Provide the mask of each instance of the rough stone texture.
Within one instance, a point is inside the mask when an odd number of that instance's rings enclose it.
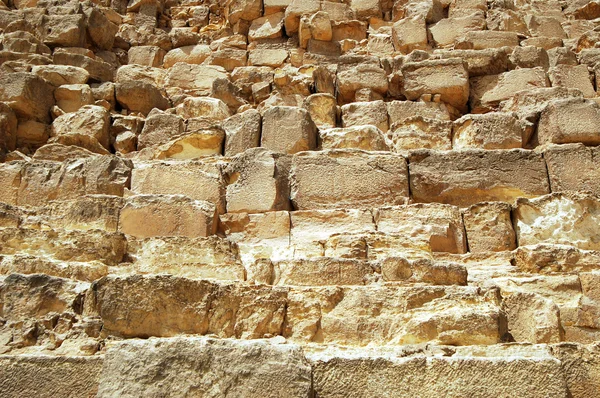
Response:
[[[408,196],[408,184],[406,160],[402,156],[390,154],[347,150],[333,150],[315,153],[305,152],[298,154],[293,157],[290,175],[291,193],[291,198],[295,208],[300,210],[311,209],[324,209],[340,207],[361,208],[377,207],[389,205],[403,204]],[[327,173],[330,177],[326,179],[316,177]]]
[[[301,151],[314,150],[316,147],[317,129],[308,112],[301,108],[280,106],[268,109],[263,115],[262,124],[261,146],[275,152],[279,152],[293,154]]]
[[[597,163],[599,158],[596,154],[599,147],[587,147],[582,144],[569,144],[567,145],[551,146],[545,150],[544,155],[548,170],[550,184],[553,192],[568,191],[580,191],[591,192],[595,194],[600,194],[600,186],[598,183],[598,168]]]
[[[119,343],[109,349],[106,356],[97,397],[148,395],[157,396],[166,394],[185,395],[247,397],[308,397],[311,391],[311,368],[304,356],[300,347],[294,345],[270,343],[269,341],[243,342],[202,338],[176,338],[127,341]],[[153,381],[155,376],[166,373],[166,377],[158,384]],[[175,363],[179,364],[176,369],[172,369]],[[133,375],[135,382],[130,382]]]
[[[473,253],[491,251],[498,252],[516,249],[516,239],[511,219],[511,208],[509,204],[498,202],[487,202],[470,206],[464,213],[463,216],[468,243],[469,251]]]
[[[542,112],[540,118],[537,131],[540,144],[552,143],[556,144],[581,143],[588,145],[598,145],[600,142],[600,124],[598,116],[600,112],[600,107],[596,102],[578,98],[555,101],[551,102]]]
[[[411,153],[409,160],[410,190],[415,201],[447,203],[466,206],[483,201],[498,201],[511,202],[519,197],[533,197],[546,194],[550,189],[544,160],[540,155],[530,151],[518,150],[503,151],[497,150],[470,150],[459,152],[438,153],[430,151],[419,151]]]

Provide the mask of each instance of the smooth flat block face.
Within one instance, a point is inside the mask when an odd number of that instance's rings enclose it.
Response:
[[[416,151],[409,155],[411,192],[415,201],[422,202],[438,202],[466,206],[485,201],[499,201],[511,203],[519,197],[533,197],[550,193],[545,163],[542,156],[531,151],[518,150],[470,150],[453,152]]]

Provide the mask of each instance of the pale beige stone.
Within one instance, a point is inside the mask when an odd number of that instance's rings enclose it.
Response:
[[[337,102],[335,96],[325,93],[316,93],[307,97],[304,103],[304,107],[309,113],[311,118],[315,124],[320,130],[324,128],[334,128],[337,124]]]
[[[599,174],[598,155],[598,147],[587,147],[582,144],[567,144],[563,145],[552,145],[544,151],[544,158],[546,162],[548,170],[550,184],[553,192],[568,191],[578,191],[591,192],[597,195],[600,194]]]
[[[106,151],[109,147],[109,137],[110,117],[109,113],[105,108],[94,105],[87,105],[80,108],[75,112],[71,113],[67,113],[56,118],[52,125],[51,130],[52,142],[56,142],[68,145],[77,145],[95,152],[102,153],[107,153]]]
[[[517,118],[510,114],[499,112],[492,112],[479,115],[475,114],[465,115],[454,122],[452,141],[452,148],[456,150],[468,148],[495,149],[505,149],[520,148],[524,146],[523,139],[525,132]]]
[[[248,36],[249,41],[256,41],[266,39],[270,39],[282,37],[283,33],[284,17],[284,13],[283,12],[272,14],[253,20],[250,26]]]
[[[493,251],[495,252],[512,250],[516,248],[516,236],[513,227],[511,217],[511,208],[509,204],[498,202],[486,202],[473,205],[464,211],[463,217],[469,250],[471,253]]]
[[[569,65],[558,65],[549,69],[548,75],[553,87],[562,87],[579,89],[585,98],[591,98],[596,97],[596,92],[593,87],[587,65],[579,65],[575,66]]]
[[[355,150],[331,150],[318,152],[303,152],[294,156],[290,173],[291,199],[295,208],[300,210],[311,209],[330,209],[339,207],[364,208],[403,204],[407,199],[409,193],[406,160],[400,155],[381,153],[372,153]],[[321,178],[326,174],[329,178]]]
[[[76,111],[83,106],[94,104],[94,99],[91,88],[85,84],[73,84],[71,85],[62,85],[56,88],[54,92],[54,96],[57,106],[67,113]]]
[[[342,127],[347,127],[367,125],[372,125],[378,128],[385,133],[389,130],[388,117],[386,104],[382,101],[373,101],[369,102],[356,102],[341,106],[342,122]]]
[[[175,109],[176,114],[186,119],[198,117],[201,117],[218,121],[223,120],[232,115],[227,105],[220,99],[205,97],[188,97],[181,103]]]
[[[428,45],[426,24],[424,18],[404,18],[394,23],[392,27],[392,37],[395,50],[407,55],[414,50],[427,50]]]
[[[453,17],[444,19],[429,27],[429,31],[435,43],[438,47],[447,47],[453,45],[457,38],[462,36],[471,31],[479,31],[485,29],[485,14],[482,12],[477,12],[467,16]]]
[[[276,106],[270,108],[263,113],[262,124],[261,146],[275,152],[293,154],[301,151],[312,150],[316,148],[316,143],[317,129],[308,112],[301,108],[285,106]]]
[[[119,230],[125,234],[140,238],[180,236],[193,237],[204,237],[216,233],[218,219],[215,205],[209,202],[191,199],[183,195],[137,195],[128,198],[120,214]]]
[[[224,152],[224,156],[233,156],[243,152],[248,149],[260,146],[260,139],[262,124],[262,119],[260,113],[252,108],[241,113],[236,114],[224,120],[222,126],[226,134]]]
[[[357,126],[342,128],[319,129],[321,147],[323,150],[334,149],[359,149],[367,151],[388,151],[389,149],[384,133],[378,128],[372,125],[367,125],[363,126]]]
[[[170,68],[179,62],[190,64],[201,64],[210,55],[211,51],[209,46],[204,44],[199,44],[195,45],[191,45],[174,48],[165,54],[162,66],[165,68]]]
[[[419,116],[413,116],[392,124],[390,129],[386,135],[387,140],[390,144],[390,147],[396,152],[404,152],[415,149],[451,150],[452,123],[448,121],[427,118]]]
[[[600,111],[600,106],[596,102],[579,98],[571,98],[573,99],[558,100],[550,102],[541,113],[537,131],[540,144],[545,144],[550,143],[559,144],[576,143],[580,142],[587,145],[596,145],[600,143],[600,121],[598,116]]]
[[[203,128],[174,139],[158,147],[154,157],[157,159],[167,159],[186,160],[199,158],[209,156],[222,154],[223,143],[225,139],[225,132],[220,128]]]

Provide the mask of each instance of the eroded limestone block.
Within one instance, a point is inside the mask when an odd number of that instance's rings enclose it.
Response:
[[[524,129],[518,119],[511,114],[499,112],[492,112],[479,115],[475,114],[466,115],[455,121],[453,130],[452,145],[453,149],[475,148],[488,149],[504,149],[521,148],[523,144]]]
[[[384,135],[380,129],[372,125],[365,125],[363,126],[357,126],[342,128],[335,128],[319,130],[321,146],[322,150],[335,149],[358,149],[368,151],[388,151],[389,148]]]
[[[395,152],[406,152],[410,150],[419,149],[450,150],[452,147],[451,141],[452,133],[452,123],[448,121],[435,119],[426,118],[421,116],[413,116],[393,124],[386,135],[387,140]]]
[[[341,108],[342,116],[342,127],[347,127],[367,125],[372,125],[378,128],[383,132],[387,132],[389,124],[386,104],[382,101],[372,101],[370,102],[356,102],[342,106]]]
[[[498,202],[487,202],[470,206],[463,214],[463,218],[470,252],[503,251],[509,251],[516,248],[516,238],[511,219],[511,208],[509,204]]]
[[[587,147],[582,144],[567,144],[565,145],[554,145],[547,148],[544,152],[544,158],[547,164],[550,183],[553,192],[568,191],[582,191],[600,194],[599,175],[600,166],[599,164],[598,147]],[[573,124],[580,121],[573,120]]]
[[[288,177],[291,160],[289,156],[271,152],[264,148],[254,148],[246,151],[233,158],[224,171],[227,184],[226,192],[227,204],[227,211],[231,213],[243,212],[248,213],[257,213],[271,211],[290,210]]]
[[[344,207],[353,208],[366,208],[401,204],[405,203],[408,197],[408,181],[406,161],[403,156],[386,153],[371,153],[354,150],[331,150],[318,152],[303,152],[294,156],[290,173],[291,198],[295,208],[300,210],[311,209],[328,209]],[[328,178],[321,178],[326,175],[332,176]]]
[[[600,105],[593,101],[580,98],[571,98],[573,99],[558,100],[550,102],[541,113],[537,130],[539,143],[544,144],[550,143],[559,144],[576,143],[580,142],[587,145],[596,145],[600,144]]]
[[[411,192],[414,200],[424,202],[440,202],[465,206],[484,201],[499,201],[510,202],[519,197],[533,197],[547,194],[549,189],[545,162],[541,155],[530,151],[516,149],[512,150],[470,150],[442,153],[430,151],[418,151],[411,153],[409,160]]]
[[[195,200],[183,195],[138,195],[128,198],[120,214],[119,230],[124,233],[139,238],[170,236],[205,237],[216,233],[218,219],[215,205],[210,202]]]
[[[190,391],[205,396],[219,394],[226,390],[230,396],[267,397],[283,396],[290,397],[308,397],[311,392],[311,367],[307,362],[299,346],[287,344],[276,344],[266,340],[246,342],[195,337],[191,338],[179,338],[170,339],[133,340],[119,343],[109,350],[106,357],[104,371],[100,376],[99,397],[107,397],[126,394],[138,395],[185,394]],[[169,374],[159,385],[153,381],[153,374]],[[134,383],[129,376],[124,377],[126,373],[136,378]],[[244,374],[243,379],[238,376]]]
[[[316,147],[317,133],[317,129],[308,112],[302,108],[283,106],[276,106],[270,108],[264,112],[262,122],[261,146],[272,151],[291,154],[303,151],[314,150]]]
[[[514,212],[515,230],[519,246],[542,243],[571,245],[584,250],[600,250],[600,231],[598,218],[600,218],[599,199],[593,195],[574,193],[554,193],[535,199],[528,199],[522,198],[517,200]]]

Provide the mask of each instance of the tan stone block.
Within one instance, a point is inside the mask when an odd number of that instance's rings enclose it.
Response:
[[[0,75],[0,101],[4,102],[11,107],[19,119],[34,119],[41,122],[50,122],[50,109],[54,104],[53,87],[39,76],[31,73],[12,73]]]
[[[486,202],[473,205],[463,212],[463,217],[469,250],[472,253],[492,251],[494,252],[515,250],[516,246],[516,236],[512,225],[511,214],[511,208],[509,204],[498,202]]]
[[[177,115],[170,114],[159,112],[154,112],[145,120],[144,127],[138,137],[138,151],[145,148],[158,146],[164,144],[177,137],[183,134],[185,126],[183,118]]]
[[[548,75],[553,87],[555,86],[562,87],[580,89],[586,99],[596,97],[596,92],[592,84],[592,80],[587,65],[579,65],[575,66],[569,65],[558,65],[549,69]]]
[[[463,223],[459,209],[455,206],[434,203],[430,204],[419,204],[382,208],[375,211],[374,217],[378,232],[402,237],[404,239],[411,242],[411,246],[434,252],[463,253],[467,252]]]
[[[250,51],[248,59],[248,65],[259,66],[267,66],[276,68],[282,65],[288,59],[289,55],[288,51],[281,49],[256,49]]]
[[[534,274],[570,273],[575,272],[581,273],[579,277],[582,277],[584,272],[596,270],[600,259],[600,252],[593,250],[582,250],[570,245],[540,243],[539,244],[519,246],[514,253],[514,264],[523,272]]]
[[[318,152],[304,152],[294,156],[290,173],[291,199],[296,209],[303,210],[308,209],[359,208],[367,208],[406,203],[409,193],[406,161],[403,156],[387,153],[372,153],[355,150],[331,150]]]
[[[233,156],[241,153],[248,149],[260,146],[260,139],[262,124],[262,119],[260,113],[252,108],[248,110],[234,115],[224,120],[222,126],[226,134],[224,152],[224,156]]]
[[[158,147],[155,155],[155,159],[166,159],[187,160],[216,155],[221,155],[225,138],[225,132],[220,128],[215,127],[211,128],[203,128],[174,139],[167,143]]]
[[[197,44],[195,45],[191,45],[175,48],[166,53],[162,66],[167,69],[170,68],[179,62],[190,64],[202,64],[203,61],[209,57],[211,50],[209,46],[204,44]]]
[[[450,120],[450,114],[445,104],[439,102],[409,101],[396,101],[386,102],[388,113],[390,126],[397,122],[400,122],[416,115],[426,118],[444,120]]]
[[[249,29],[248,38],[250,42],[268,39],[272,39],[282,37],[283,33],[284,19],[284,13],[281,12],[272,14],[253,20]]]
[[[507,32],[483,30],[481,31],[469,31],[462,37],[457,37],[455,44],[455,48],[460,49],[466,49],[479,50],[495,48],[510,47],[519,47],[519,38],[517,32]]]
[[[254,148],[246,151],[231,159],[224,172],[228,184],[226,189],[227,205],[227,212],[232,213],[242,212],[247,213],[256,213],[281,210],[286,210],[290,209],[288,176],[291,159],[287,156],[271,152],[263,148]]]
[[[78,84],[87,84],[89,77],[89,73],[84,69],[76,66],[60,65],[33,65],[31,72],[41,77],[56,87],[63,85]]]
[[[368,125],[372,125],[378,128],[385,133],[389,130],[388,117],[386,104],[382,101],[373,101],[369,102],[356,102],[341,106],[342,118],[342,127],[347,127]]]
[[[600,250],[600,228],[597,220],[598,216],[596,210],[600,202],[596,196],[587,194],[571,193],[554,193],[535,199],[521,199],[517,200],[513,215],[518,244],[521,246],[541,243],[570,245],[585,250]]]
[[[219,99],[204,97],[187,97],[183,102],[176,107],[176,114],[186,119],[201,117],[218,121],[223,120],[231,116],[230,110],[224,102]]]
[[[204,161],[151,162],[137,163],[132,171],[131,184],[131,191],[136,194],[160,194],[169,195],[182,194],[192,199],[211,202],[216,206],[219,214],[224,213],[226,208],[225,195],[225,183],[221,171],[221,167],[217,161],[211,160]]]
[[[529,69],[518,69],[497,75],[493,75],[477,77],[470,79],[470,102],[472,113],[483,113],[498,107],[501,101],[507,100],[514,96],[517,92],[525,90],[530,90],[535,87],[540,88],[549,86],[548,80],[544,71],[542,68],[533,68]]]
[[[407,55],[414,50],[424,50],[428,49],[427,30],[425,20],[417,17],[418,18],[407,18],[401,19],[393,24],[392,29],[392,37],[395,50]]]
[[[90,105],[94,104],[94,99],[91,88],[85,84],[74,84],[72,85],[63,85],[56,88],[54,92],[54,96],[56,101],[56,105],[65,112],[74,112],[85,105]]]
[[[470,77],[500,74],[508,70],[509,68],[509,58],[507,53],[502,49],[468,50],[460,50],[454,49],[452,50],[439,50],[437,52],[442,59],[456,58],[460,58],[466,63],[468,72]]]
[[[350,103],[355,101],[355,95],[357,91],[364,89],[369,89],[376,93],[383,95],[388,91],[388,80],[384,71],[378,64],[366,63],[364,64],[360,63],[352,65],[340,65],[337,74],[337,78],[338,102],[342,104]]]
[[[263,113],[262,125],[261,146],[272,151],[291,154],[302,151],[313,150],[316,148],[316,141],[317,129],[308,112],[301,108],[285,106],[276,106],[270,108]]]
[[[284,17],[285,21],[285,29],[287,36],[298,32],[301,16],[307,14],[312,14],[318,12],[321,8],[321,4],[320,0],[291,0],[285,10],[285,15],[274,14],[279,19]]]
[[[319,130],[321,146],[322,150],[335,149],[358,149],[368,151],[389,151],[383,131],[372,125],[366,125],[364,126],[357,126],[342,128],[335,128]]]
[[[462,117],[454,122],[452,144],[453,149],[477,148],[486,149],[505,149],[520,148],[524,146],[523,139],[525,132],[517,118],[510,114],[499,112],[492,112],[483,114],[469,114]]]
[[[168,70],[165,79],[165,86],[169,88],[167,92],[178,89],[185,93],[192,95],[209,95],[214,81],[221,78],[227,78],[227,74],[224,68],[217,66],[210,66],[189,64],[182,62],[177,62]]]
[[[600,121],[599,119],[600,105],[593,101],[580,98],[571,98],[573,99],[558,100],[550,102],[541,113],[540,119],[538,125],[538,139],[541,144],[553,143],[558,144],[576,143],[580,142],[589,145],[596,145],[600,144]]]
[[[137,46],[131,47],[128,51],[128,64],[135,64],[153,67],[159,67],[163,66],[163,61],[165,56],[167,52],[159,47],[155,46]]]
[[[454,44],[457,38],[464,36],[467,32],[484,30],[486,25],[485,16],[484,12],[477,12],[467,16],[447,18],[441,20],[435,24],[429,27],[429,31],[437,47],[448,47]]]
[[[138,195],[128,198],[120,214],[119,230],[124,233],[139,238],[179,236],[196,237],[204,237],[216,233],[218,220],[215,205],[209,202],[194,200],[182,195]]]
[[[600,186],[599,182],[600,174],[600,169],[598,147],[587,147],[582,144],[567,144],[565,145],[554,145],[547,148],[544,152],[544,158],[546,162],[548,170],[550,184],[553,192],[568,191],[584,191],[591,192],[597,195],[600,194]]]
[[[448,121],[435,119],[431,119],[419,116],[413,116],[393,124],[386,135],[387,140],[390,144],[391,148],[396,152],[404,152],[414,149],[420,149],[451,150],[452,123]]]
[[[273,263],[274,275],[273,285],[290,286],[317,286],[340,285],[363,285],[368,283],[370,279],[374,280],[375,278],[373,269],[369,263],[363,260],[320,257],[319,258],[288,260],[278,261]]]
[[[421,202],[439,202],[465,206],[484,201],[496,201],[511,202],[519,197],[532,197],[547,194],[550,190],[544,158],[539,154],[519,149],[512,150],[470,150],[442,153],[431,151],[416,151],[409,156],[409,170],[411,192],[414,200]]]
[[[304,107],[309,113],[312,120],[319,129],[336,127],[337,123],[337,102],[334,95],[323,93],[317,93],[309,96],[305,99]]]
[[[62,115],[55,119],[51,127],[52,142],[56,142],[68,145],[77,145],[95,152],[104,154],[109,147],[110,143],[109,131],[110,127],[110,114],[105,108],[94,105],[87,105],[80,108],[75,112]]]
[[[151,84],[137,81],[132,81],[128,82],[115,84],[115,97],[117,101],[123,108],[127,109],[131,112],[139,112],[144,115],[148,115],[152,109],[164,110],[171,107],[169,100],[165,98],[158,88]]]
[[[429,60],[418,62],[404,64],[401,69],[404,77],[404,81],[403,92],[409,100],[414,100],[418,99],[425,94],[439,94],[441,101],[446,103],[460,110],[465,109],[469,96],[469,77],[464,62],[459,59],[448,59],[446,60]]]

